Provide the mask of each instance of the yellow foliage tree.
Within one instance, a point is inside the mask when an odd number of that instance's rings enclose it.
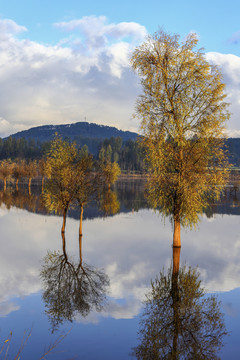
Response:
[[[112,162],[107,160],[107,161],[102,162],[100,166],[102,171],[103,177],[103,178],[109,189],[110,189],[111,185],[115,183],[121,173],[121,170],[117,162]]]
[[[78,153],[75,145],[56,137],[53,141],[50,149],[47,155],[45,165],[45,172],[47,179],[43,196],[45,204],[49,210],[62,213],[63,217],[62,232],[66,231],[65,230],[67,211],[74,198],[77,175],[76,169],[78,162]]]
[[[206,60],[202,50],[195,50],[198,41],[195,34],[189,34],[184,41],[180,43],[178,34],[171,35],[161,30],[148,38],[146,42],[136,48],[132,55],[131,62],[133,68],[141,78],[143,93],[139,96],[136,106],[136,115],[141,119],[142,141],[149,167],[149,178],[147,190],[148,197],[153,206],[160,209],[164,215],[171,216],[174,226],[173,246],[181,246],[180,230],[181,225],[192,226],[198,222],[199,215],[207,205],[210,198],[218,198],[227,178],[228,167],[223,137],[225,121],[229,116],[225,99],[224,86],[219,68],[210,65]]]
[[[2,160],[0,163],[0,177],[3,181],[4,185],[4,191],[6,190],[7,184],[7,179],[10,179],[12,175],[13,165],[11,159],[6,159],[8,160]]]

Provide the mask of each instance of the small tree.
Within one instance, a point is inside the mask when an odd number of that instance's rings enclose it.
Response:
[[[138,99],[136,109],[136,115],[141,119],[142,139],[149,168],[148,197],[154,207],[160,208],[163,214],[171,216],[174,224],[173,246],[181,246],[180,231],[180,225],[191,225],[197,223],[199,215],[207,205],[210,198],[218,198],[226,180],[228,166],[223,145],[224,122],[230,117],[227,108],[221,74],[217,67],[211,66],[206,60],[201,50],[194,51],[198,41],[195,34],[191,34],[180,44],[178,35],[170,35],[160,30],[154,35],[149,37],[145,43],[135,49],[131,60],[133,69],[140,75],[143,92]]]
[[[75,184],[75,191],[74,199],[76,199],[79,205],[80,209],[80,217],[79,236],[82,237],[82,227],[83,213],[84,207],[93,195],[97,193],[102,182],[99,173],[93,172],[93,159],[92,155],[89,155],[85,153],[85,155],[81,156],[78,162],[76,169],[76,176],[77,180]]]
[[[19,181],[23,176],[24,178],[25,172],[25,160],[21,159],[17,159],[14,163],[13,166],[12,175],[15,180],[16,189],[18,192],[18,187]]]
[[[9,159],[7,160],[2,160],[0,163],[0,176],[4,183],[4,191],[6,190],[7,184],[7,179],[10,179],[12,175],[13,165],[12,161]]]
[[[45,172],[47,179],[43,196],[45,204],[50,211],[60,212],[63,216],[62,232],[63,234],[65,230],[67,211],[71,202],[72,202],[75,194],[76,176],[75,168],[78,160],[78,153],[75,144],[71,144],[57,137],[53,141],[46,157]]]
[[[32,178],[36,177],[37,175],[37,164],[36,160],[32,160],[34,161],[29,161],[29,162],[25,164],[24,173],[25,175],[28,179],[28,184],[29,194],[31,194],[31,186]]]
[[[43,191],[45,176],[45,169],[46,163],[44,158],[43,158],[39,160],[38,163],[38,172],[39,174],[42,178],[42,189]]]
[[[104,180],[108,187],[109,190],[111,186],[111,185],[115,183],[121,173],[121,170],[119,166],[116,162],[105,161],[100,164],[100,166]]]

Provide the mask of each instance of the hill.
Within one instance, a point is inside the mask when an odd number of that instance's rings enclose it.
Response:
[[[21,131],[11,135],[11,137],[16,139],[20,138],[31,139],[42,142],[49,141],[53,139],[56,133],[64,139],[65,138],[76,141],[80,138],[103,139],[114,137],[121,137],[123,141],[131,140],[135,140],[139,134],[132,132],[119,130],[114,127],[102,125],[98,125],[94,123],[82,122],[78,122],[76,123],[61,125],[49,125],[34,127],[27,130]]]

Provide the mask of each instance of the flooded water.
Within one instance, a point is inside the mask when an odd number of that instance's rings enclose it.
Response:
[[[48,215],[40,204],[36,189],[30,197],[1,192],[0,222],[1,230],[0,274],[0,348],[12,332],[11,341],[7,342],[0,357],[4,358],[6,347],[9,343],[9,359],[13,359],[21,345],[24,335],[31,333],[21,353],[21,359],[39,359],[51,346],[55,347],[45,358],[50,359],[133,359],[133,348],[139,344],[138,333],[145,295],[151,287],[151,281],[163,271],[167,271],[172,263],[172,227],[168,219],[163,220],[159,214],[148,208],[143,195],[143,185],[141,181],[118,182],[116,188],[120,205],[119,213],[107,217],[92,203],[84,212],[82,247],[82,264],[79,255],[79,213],[77,209],[70,210],[67,220],[64,249],[61,233],[62,217],[54,215]],[[228,187],[221,203],[212,207],[202,218],[196,231],[183,230],[180,263],[187,267],[198,268],[203,286],[208,294],[215,294],[220,302],[228,334],[223,340],[224,346],[217,355],[222,359],[239,359],[240,307],[240,193],[237,187]]]

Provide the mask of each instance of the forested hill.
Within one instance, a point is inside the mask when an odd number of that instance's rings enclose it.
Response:
[[[49,141],[53,139],[56,133],[64,139],[67,138],[72,141],[80,142],[78,140],[83,140],[82,138],[100,139],[104,139],[114,137],[121,137],[123,141],[131,140],[135,140],[139,134],[133,132],[127,131],[123,131],[111,126],[98,125],[94,123],[82,122],[78,122],[70,124],[62,125],[48,125],[31,128],[27,130],[16,133],[11,135],[12,138],[19,139],[19,138],[32,139],[39,142],[44,142]]]

